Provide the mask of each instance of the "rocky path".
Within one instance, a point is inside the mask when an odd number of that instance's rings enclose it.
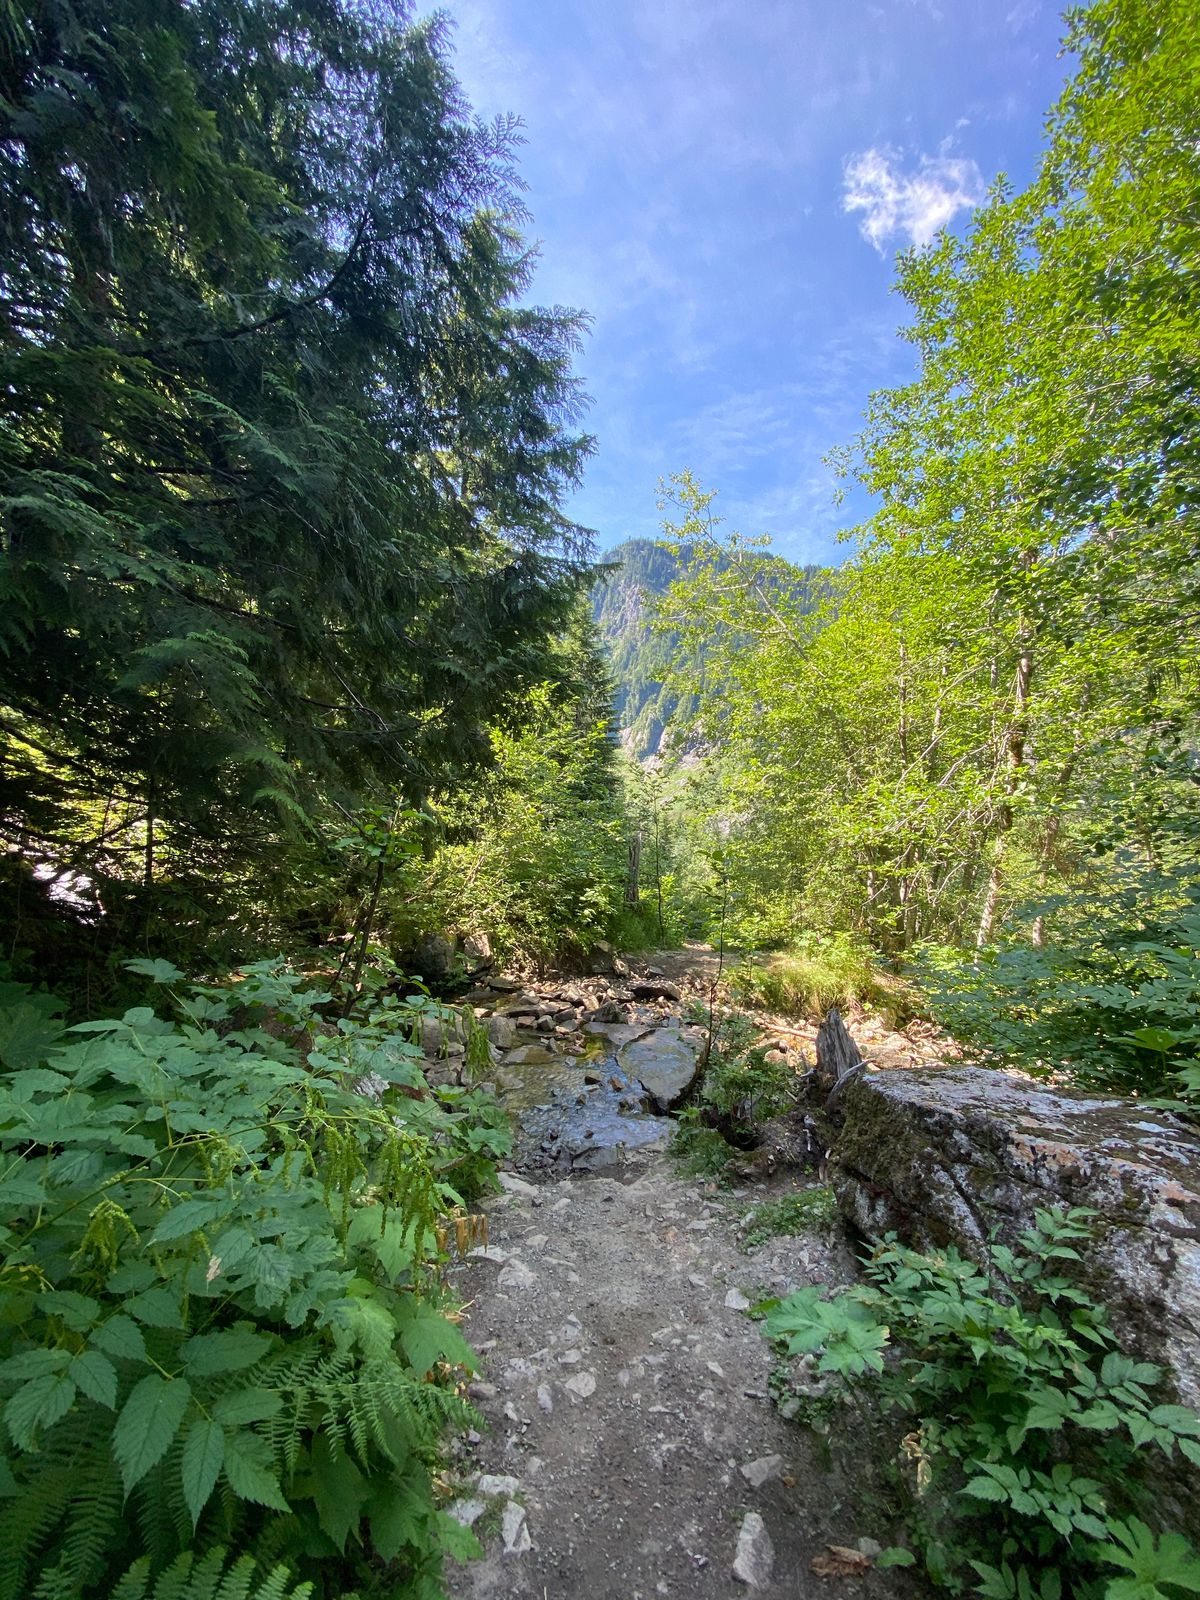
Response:
[[[482,1538],[487,1559],[451,1570],[452,1600],[646,1600],[658,1596],[803,1600],[825,1594],[880,1600],[914,1593],[904,1576],[870,1565],[889,1530],[865,1526],[853,1493],[829,1468],[817,1441],[770,1399],[773,1354],[746,1310],[754,1300],[814,1283],[847,1283],[855,1270],[845,1239],[832,1223],[748,1249],[745,1216],[764,1196],[753,1188],[730,1192],[682,1176],[666,1150],[672,1123],[664,1116],[692,1080],[699,1038],[687,1020],[687,1006],[708,993],[710,951],[668,953],[631,968],[618,957],[592,978],[524,983],[496,977],[466,997],[492,1040],[496,1083],[515,1120],[515,1169],[503,1174],[504,1192],[486,1204],[490,1241],[451,1270],[467,1310],[465,1332],[486,1363],[473,1393],[488,1430],[464,1442],[452,1468],[455,1513]],[[811,1030],[763,1018],[764,1039],[800,1072],[811,1059]],[[451,1041],[440,1068],[453,1073],[460,1046]],[[812,1179],[776,1177],[799,1188]],[[870,1053],[874,1023],[862,1029]]]
[[[771,1241],[751,1252],[741,1249],[727,1204],[677,1174],[665,1155],[642,1151],[615,1175],[575,1175],[538,1187],[510,1175],[489,1210],[491,1243],[458,1269],[457,1287],[469,1303],[466,1331],[486,1359],[486,1375],[473,1392],[490,1428],[460,1459],[458,1514],[477,1528],[488,1551],[486,1560],[453,1570],[449,1593],[464,1600],[517,1596],[633,1600],[662,1595],[704,1600],[741,1594],[794,1599],[831,1592],[811,1568],[831,1544],[852,1547],[873,1531],[860,1525],[804,1431],[784,1420],[767,1396],[772,1353],[744,1311],[750,1297],[818,1281],[844,1281],[851,1267],[843,1245],[826,1234]],[[838,1579],[838,1594],[882,1597],[898,1593],[889,1571]]]

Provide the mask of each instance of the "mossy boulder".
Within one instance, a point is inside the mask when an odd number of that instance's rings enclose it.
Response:
[[[1080,1267],[1081,1280],[1096,1299],[1108,1306],[1116,1330],[1129,1349],[1168,1368],[1181,1401],[1200,1408],[1200,1136],[1170,1113],[1148,1110],[1136,1100],[1092,1095],[1047,1085],[1026,1076],[978,1068],[958,1067],[868,1072],[846,1091],[844,1122],[830,1155],[831,1175],[842,1213],[868,1238],[892,1232],[922,1249],[950,1244],[978,1260],[992,1234],[1010,1245],[1033,1221],[1038,1208],[1083,1205],[1097,1213],[1095,1239]]]

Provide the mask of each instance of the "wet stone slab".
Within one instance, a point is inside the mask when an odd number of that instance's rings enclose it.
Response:
[[[676,1027],[658,1028],[620,1049],[617,1058],[620,1068],[630,1078],[640,1082],[658,1110],[668,1110],[679,1102],[695,1080],[699,1067],[699,1051],[696,1041]]]

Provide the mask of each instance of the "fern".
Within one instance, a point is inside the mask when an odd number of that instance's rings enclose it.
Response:
[[[72,1600],[98,1581],[107,1568],[117,1533],[121,1526],[123,1497],[120,1479],[111,1466],[94,1456],[78,1476],[71,1496],[58,1560],[42,1577],[34,1593],[34,1600]]]
[[[310,1582],[296,1582],[292,1573],[282,1563],[263,1576],[252,1556],[242,1555],[230,1564],[225,1548],[216,1546],[197,1559],[191,1551],[184,1552],[152,1583],[150,1560],[144,1557],[135,1562],[113,1590],[110,1600],[310,1600],[314,1588]]]

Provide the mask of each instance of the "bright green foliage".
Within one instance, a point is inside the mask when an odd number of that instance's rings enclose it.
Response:
[[[913,383],[872,396],[863,433],[846,464],[880,503],[816,619],[793,602],[786,582],[765,584],[755,542],[720,536],[709,495],[684,473],[672,481],[678,510],[667,531],[700,553],[663,613],[686,647],[690,630],[705,641],[705,669],[692,733],[720,743],[718,817],[734,819],[726,852],[736,892],[776,943],[806,928],[852,930],[897,956],[919,944],[988,945],[1013,909],[1087,879],[1096,827],[1126,819],[1129,849],[1154,866],[1146,823],[1164,803],[1195,810],[1200,471],[1200,280],[1195,269],[1200,21],[1190,0],[1098,0],[1069,19],[1079,69],[1050,117],[1048,145],[1037,181],[1018,195],[999,182],[964,234],[901,257],[898,282],[920,366]],[[1052,932],[1056,911],[1027,930],[1033,943]]]
[[[487,774],[469,792],[434,797],[445,838],[419,891],[418,903],[442,925],[487,934],[499,955],[517,954],[544,964],[559,954],[579,953],[614,932],[623,908],[628,865],[628,847],[622,790],[616,768],[611,713],[611,685],[588,619],[580,615],[555,647],[555,675],[531,689],[509,718],[490,729],[493,763]]]
[[[749,1017],[735,1011],[718,1011],[710,1018],[707,1011],[697,1005],[691,1019],[709,1029],[700,1082],[679,1117],[671,1149],[693,1171],[719,1175],[738,1151],[758,1145],[762,1123],[791,1109],[798,1101],[799,1084],[795,1072],[786,1062],[768,1061],[766,1048],[755,1043],[759,1033],[758,1025]]]
[[[950,953],[929,953],[925,971],[934,1012],[953,1034],[984,1059],[1038,1073],[1065,1070],[1082,1086],[1194,1103],[1200,1095],[1200,881],[1190,863],[1174,874],[1141,872],[1132,864],[1111,866],[1104,890],[1083,889],[1057,898],[1048,908],[1057,937],[1039,947],[1015,940],[988,952],[976,966],[965,967]]]
[[[1182,1406],[1155,1403],[1153,1392],[1162,1375],[1158,1367],[1131,1359],[1119,1349],[1104,1312],[1069,1279],[1069,1266],[1089,1235],[1089,1212],[1042,1212],[1014,1250],[994,1243],[985,1269],[949,1250],[930,1256],[887,1241],[870,1259],[866,1282],[824,1301],[816,1289],[804,1289],[774,1306],[764,1329],[793,1355],[807,1354],[848,1393],[865,1386],[897,1428],[898,1461],[904,1462],[911,1530],[932,1579],[958,1593],[966,1589],[994,1600],[1056,1600],[1060,1596],[1149,1599],[1195,1583],[1200,1566],[1182,1538],[1168,1533],[1159,1541],[1127,1514],[1136,1507],[1149,1453],[1200,1465],[1200,1417]],[[1135,1579],[1103,1577],[1113,1566],[1133,1571]]]
[[[857,1000],[898,1014],[905,1009],[905,996],[899,982],[882,974],[872,951],[862,938],[843,933],[824,936],[804,935],[785,951],[731,965],[730,980],[732,993],[742,1003],[785,1015],[821,1017],[833,1006],[844,1008]]]
[[[385,1570],[432,1597],[443,1550],[468,1553],[474,1541],[432,1502],[431,1477],[442,1430],[471,1416],[448,1373],[476,1362],[458,1330],[438,1309],[436,1222],[462,1199],[459,1179],[508,1147],[503,1118],[490,1097],[470,1090],[426,1091],[408,1005],[382,1000],[365,1021],[322,1021],[327,995],[307,990],[279,964],[252,968],[234,986],[188,986],[167,962],[141,965],[173,990],[179,1021],[165,1021],[148,1008],[69,1029],[35,1061],[27,1048],[0,1078],[0,1240],[0,1404],[3,1416],[0,1594],[6,1600],[66,1600],[96,1592],[143,1553],[151,1564],[124,1581],[132,1595],[181,1552],[232,1541],[286,1567],[328,1600]],[[212,1553],[154,1589],[155,1600],[179,1593],[201,1600],[221,1569]],[[239,1597],[256,1580],[253,1562],[232,1567],[216,1594]],[[279,1576],[261,1580],[263,1599],[287,1589]]]
[[[683,639],[663,614],[659,601],[678,583],[685,582],[692,562],[701,553],[690,545],[631,539],[605,554],[605,575],[593,592],[593,613],[617,683],[615,713],[630,753],[638,759],[659,754],[664,734],[687,727],[698,706],[694,690],[705,683],[708,647],[718,643],[718,634],[690,634],[687,644],[693,687],[671,666]],[[797,570],[777,561],[767,564],[774,572],[787,575],[788,587],[809,593],[809,606],[814,605],[823,581],[822,569],[812,565]]]
[[[148,918],[191,938],[206,966],[262,948],[248,930],[294,909],[299,836],[358,800],[414,802],[487,757],[483,725],[544,672],[547,642],[564,622],[582,584],[585,535],[560,510],[591,446],[575,429],[582,400],[569,366],[584,324],[579,314],[520,305],[532,271],[513,161],[515,124],[476,122],[450,73],[444,22],[412,23],[405,4],[246,0],[67,0],[49,7],[9,0],[0,27],[5,295],[0,344],[0,811],[27,906],[18,942],[56,963],[55,927],[37,924],[33,862],[75,886],[102,950],[144,946]]]

